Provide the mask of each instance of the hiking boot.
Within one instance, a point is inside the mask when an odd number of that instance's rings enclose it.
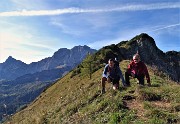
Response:
[[[143,84],[139,84],[140,87],[144,87],[144,85]]]
[[[152,84],[148,83],[148,86],[151,87],[151,85]]]
[[[127,83],[123,84],[125,87],[130,87],[130,82],[125,82]]]
[[[131,85],[129,84],[124,84],[124,87],[131,87]]]
[[[104,88],[101,90],[101,94],[104,94],[105,93],[105,89]]]

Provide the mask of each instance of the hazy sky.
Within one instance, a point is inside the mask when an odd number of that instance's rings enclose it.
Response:
[[[106,45],[115,44],[123,40],[128,40],[141,33],[146,33],[153,37],[158,47],[165,52],[172,50],[180,51],[180,0],[0,0],[0,63],[4,62],[9,56],[11,56],[26,63],[38,61],[46,57],[52,56],[54,52],[61,48],[71,48],[78,45],[87,45],[94,49],[98,49]]]

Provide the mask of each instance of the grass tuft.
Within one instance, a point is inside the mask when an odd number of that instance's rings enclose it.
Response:
[[[138,97],[140,100],[151,101],[157,101],[161,100],[161,95],[157,92],[152,92],[152,90],[143,88],[144,89],[140,89],[138,92]]]

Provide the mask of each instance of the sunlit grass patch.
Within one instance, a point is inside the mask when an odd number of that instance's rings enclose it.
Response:
[[[154,123],[160,123],[158,122],[163,123],[177,123],[177,122],[179,118],[177,114],[171,113],[169,111],[157,109],[153,109],[151,110],[145,115],[151,118],[150,121],[154,121]]]

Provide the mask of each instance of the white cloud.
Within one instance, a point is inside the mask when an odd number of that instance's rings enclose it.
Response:
[[[119,32],[119,34],[117,38],[113,39],[106,40],[96,41],[92,43],[91,43],[87,45],[95,49],[99,49],[103,47],[104,46],[110,45],[112,44],[116,44],[122,41],[124,41],[132,39],[133,37],[142,33],[148,33],[148,34],[152,32],[160,31],[161,33],[165,31],[167,31],[167,29],[173,28],[177,26],[180,26],[180,23],[176,24],[173,24],[164,26],[160,25],[162,26],[156,26],[154,27],[159,27],[151,30],[148,30],[153,27],[140,27],[136,29],[131,29],[131,31],[129,30],[124,30],[121,32]],[[150,37],[152,37],[158,35],[157,33],[153,33],[153,36]],[[174,46],[174,44],[171,45]],[[158,42],[157,40],[156,42]]]
[[[153,26],[155,24],[149,23],[149,25],[136,25],[131,15],[126,14],[126,19],[123,14],[118,14],[122,16],[116,16],[117,18],[111,17],[114,13],[110,16],[109,12],[139,11],[146,10],[169,9],[176,9],[176,10],[180,8],[180,3],[178,2],[171,3],[143,4],[117,6],[113,6],[101,8],[92,9],[71,8],[48,10],[41,7],[37,8],[37,6],[33,8],[30,7],[31,4],[27,4],[19,1],[20,0],[13,0],[19,6],[13,10],[18,10],[25,9],[21,11],[4,12],[0,12],[0,18],[9,20],[11,21],[4,21],[2,25],[2,19],[0,22],[0,52],[4,54],[0,54],[0,62],[2,62],[10,55],[27,63],[34,61],[37,61],[45,57],[49,56],[58,49],[62,47],[70,48],[73,46],[78,45],[86,41],[86,43],[90,40],[95,40],[95,43],[86,44],[93,48],[98,49],[104,46],[112,44],[116,44],[123,40],[128,40],[140,33],[145,32],[149,33],[154,35],[160,32],[170,33],[165,30],[167,30],[180,25],[179,23],[166,26],[163,24],[171,23],[176,21],[163,20],[168,23],[164,23],[162,20],[157,23],[155,23],[159,26]],[[51,16],[50,22],[50,25],[43,26],[43,28],[35,27],[27,22],[23,23],[19,22],[19,25],[15,23],[8,23],[15,19],[13,18],[3,18],[6,17],[12,17],[10,16]],[[67,16],[52,16],[50,15],[61,15],[64,14],[71,14]],[[135,26],[131,29],[131,20]],[[44,17],[42,20],[38,20],[38,22],[33,21],[36,23],[43,21]],[[46,30],[46,34],[43,34],[43,30]],[[58,26],[55,29],[52,25]],[[82,15],[83,14],[75,14],[78,13],[87,13]],[[22,18],[17,18],[21,21]],[[53,31],[55,34],[51,35]],[[31,9],[33,11],[27,11]],[[154,16],[157,13],[153,13]],[[127,24],[124,27],[123,24]],[[69,33],[71,35],[65,35]],[[68,40],[72,42],[68,43]],[[51,30],[52,26],[54,29]],[[22,19],[27,19],[26,17]],[[45,19],[49,20],[48,18]],[[96,16],[93,15],[96,14]],[[129,22],[130,23],[124,23]]]
[[[117,44],[119,42],[123,40],[123,38],[118,38],[120,39],[116,38],[118,39],[114,39],[106,40],[96,41],[87,45],[90,47],[98,50],[99,49],[103,47],[103,46],[107,46],[113,44]]]
[[[105,40],[97,41],[96,41],[92,43],[88,44],[88,46],[92,47],[90,48],[98,49],[103,48],[101,47],[105,46],[113,44],[116,44],[122,41],[130,40],[132,38],[136,35],[140,34],[145,29],[134,29],[133,31],[132,29],[130,33],[129,30],[125,31],[125,30],[118,35],[120,36],[114,39]]]
[[[1,11],[0,16],[6,16],[8,17],[13,16],[42,16],[59,15],[65,14],[78,13],[94,13],[109,12],[113,12],[118,11],[116,12],[130,11],[134,11],[151,10],[168,9],[180,8],[180,3],[178,2],[170,3],[163,3],[149,4],[145,4],[129,5],[117,7],[110,8],[96,9],[90,9],[72,8],[59,9],[53,10],[34,10],[28,11],[24,9],[25,10],[20,11],[2,12]]]
[[[44,55],[43,58],[46,55],[46,58],[49,54],[48,51],[56,51],[53,48],[45,43],[40,44],[33,42],[25,36],[25,37],[14,34],[10,32],[2,33],[1,31],[0,38],[1,38],[0,43],[0,49],[1,53],[0,58],[0,62],[4,62],[7,58],[7,57],[11,55],[12,56],[27,63],[31,63],[29,62],[40,60],[40,57],[42,60],[42,55]],[[46,52],[42,51],[42,49],[46,49],[47,51],[47,53]],[[43,54],[45,53],[47,54]]]
[[[0,24],[3,29],[0,29],[0,62],[4,62],[10,55],[14,57],[27,63],[34,61],[41,60],[43,55],[43,59],[46,54],[46,57],[51,56],[49,55],[58,49],[53,48],[56,47],[50,40],[52,41],[54,40],[53,38],[51,39],[47,37],[41,37],[36,34],[34,30],[29,27],[28,27],[21,25],[0,20]]]
[[[51,18],[50,23],[52,25],[56,26],[61,29],[61,30],[63,33],[72,35],[79,36],[84,34],[84,31],[81,31],[79,28],[78,30],[75,28],[71,26],[75,26],[73,25],[68,26],[70,25],[67,24],[63,24],[68,22],[66,21],[69,21],[69,19],[65,20],[60,20],[63,18],[57,18],[59,19],[55,18]]]
[[[180,26],[180,23],[176,23],[178,24],[172,24],[167,26],[159,27],[151,30],[145,31],[148,32],[153,32],[166,29],[178,26]]]

